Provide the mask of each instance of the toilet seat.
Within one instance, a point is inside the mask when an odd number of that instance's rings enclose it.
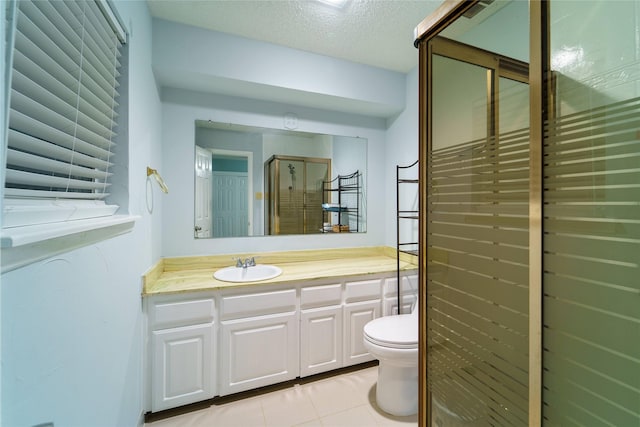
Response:
[[[418,323],[413,315],[408,314],[403,315],[388,316],[375,319],[367,323],[364,328],[364,338],[374,344],[383,347],[399,349],[417,349],[418,345]]]

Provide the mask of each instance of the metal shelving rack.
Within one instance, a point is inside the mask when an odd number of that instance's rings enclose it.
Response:
[[[323,211],[326,213],[337,213],[338,223],[333,225],[337,227],[338,232],[360,232],[360,227],[361,181],[361,175],[358,169],[354,172],[347,175],[339,175],[332,180],[323,182]],[[324,207],[326,203],[331,204],[333,199],[332,194],[337,192],[337,206]],[[355,229],[352,230],[349,218],[355,218]],[[346,225],[343,221],[343,214],[346,214],[347,218]],[[350,228],[347,230],[342,230],[345,225]]]
[[[418,159],[411,164],[406,166],[396,165],[396,191],[397,231],[396,235],[397,239],[397,292],[398,314],[401,314],[402,301],[401,290],[401,281],[400,258],[402,253],[417,256],[419,247],[418,241],[403,241],[400,236],[401,224],[404,221],[419,221],[419,210],[407,210],[403,209],[400,191],[401,185],[409,184],[417,186],[419,181],[417,177],[418,173],[417,169]],[[414,167],[416,168],[415,172],[409,175],[416,176],[416,178],[407,178],[403,176]]]

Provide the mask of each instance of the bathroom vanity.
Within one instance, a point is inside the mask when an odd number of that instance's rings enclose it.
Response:
[[[264,261],[278,265],[284,271],[279,277],[260,282],[244,283],[221,282],[212,277],[217,268],[229,265],[230,256],[165,260],[145,274],[143,302],[146,315],[147,411],[155,412],[212,398],[231,394],[373,360],[364,347],[362,332],[364,325],[374,318],[397,313],[397,291],[396,258],[383,248],[332,251],[324,257],[319,250],[311,254],[306,251],[264,255]],[[402,304],[404,310],[411,306],[417,292],[417,269],[410,261],[403,263]]]

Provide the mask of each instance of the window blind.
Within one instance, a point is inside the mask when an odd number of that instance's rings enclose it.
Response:
[[[108,197],[117,129],[120,56],[124,37],[106,2],[93,0],[51,1],[20,1],[16,21],[10,98],[8,144],[6,163],[5,199],[27,200],[31,205],[34,200],[90,200],[97,209],[83,209],[88,217],[110,215],[116,211],[118,206],[106,204],[104,200]],[[28,225],[15,218],[7,222],[5,207],[5,226]],[[17,201],[13,200],[8,205],[14,209]],[[37,222],[49,222],[43,218]]]

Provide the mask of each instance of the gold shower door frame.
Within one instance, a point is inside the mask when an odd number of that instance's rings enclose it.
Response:
[[[543,26],[548,14],[548,3],[535,0],[529,2],[530,36],[530,62],[528,70],[530,121],[529,168],[529,375],[528,426],[541,426],[542,406],[542,157],[544,88],[552,79],[543,79],[542,72],[549,59],[543,59],[543,44],[548,43],[549,36],[543,33]],[[419,193],[425,195],[428,182],[428,162],[432,147],[431,128],[432,94],[431,80],[426,77],[432,75],[432,53],[443,54],[441,40],[433,42],[439,33],[479,2],[479,0],[446,0],[435,12],[420,23],[416,29],[417,38],[415,44],[419,51]],[[419,257],[419,416],[418,421],[420,426],[429,426],[431,418],[431,397],[427,385],[427,297],[427,267],[426,244],[428,233],[427,228],[429,211],[427,197],[420,197],[420,207],[419,238],[421,243]],[[445,56],[458,55],[470,55],[484,67],[494,62],[484,55],[471,52],[465,48],[447,43]],[[498,108],[489,106],[488,123],[488,133],[496,129]],[[505,70],[503,77],[521,81],[517,72],[513,74]],[[500,73],[494,73],[496,80]],[[548,105],[554,105],[547,99]]]

